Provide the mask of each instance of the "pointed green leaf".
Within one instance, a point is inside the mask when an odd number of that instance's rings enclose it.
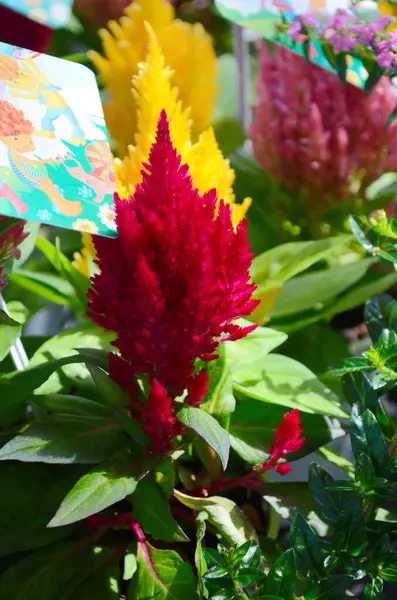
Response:
[[[144,546],[140,543],[138,546],[137,560],[138,564],[138,569],[132,580],[130,587],[127,594],[127,600],[147,600],[151,599],[160,600],[197,600],[196,587],[196,582],[190,565],[182,560],[176,552],[168,550],[159,550],[154,548],[148,544]]]
[[[242,510],[230,499],[218,496],[203,498],[194,497],[175,490],[174,495],[181,503],[198,512],[205,511],[208,515],[208,520],[229,542],[238,546],[242,545],[248,540],[258,541],[256,533],[252,525]]]
[[[171,542],[185,542],[189,540],[172,515],[170,509],[168,499],[162,490],[149,475],[140,481],[134,494],[131,499],[135,516],[140,525],[146,533],[151,535],[155,539]]]
[[[294,549],[289,549],[278,558],[268,574],[265,588],[267,593],[277,595],[281,597],[285,600],[293,600],[294,596],[296,572],[295,571]]]
[[[324,573],[324,561],[326,556],[318,537],[314,531],[302,517],[298,514],[293,521],[291,527],[291,538],[292,544],[295,554],[296,568],[303,574],[310,572],[322,576]]]
[[[79,417],[73,416],[60,415],[49,418],[43,422],[37,422],[3,446],[0,451],[0,460],[19,460],[23,462],[37,462],[59,464],[68,464],[72,463],[93,464],[107,460],[119,449],[126,444],[127,439],[121,430],[117,422],[109,418]]]
[[[93,469],[81,477],[63,500],[55,515],[49,523],[47,527],[58,527],[79,521],[99,512],[131,495],[136,489],[139,479],[145,475],[147,471],[141,461],[126,455],[124,456],[117,456]]]
[[[220,458],[224,469],[226,470],[229,457],[230,445],[229,434],[213,417],[203,410],[189,406],[185,406],[177,414],[178,420],[184,425],[194,431],[210,445]]]

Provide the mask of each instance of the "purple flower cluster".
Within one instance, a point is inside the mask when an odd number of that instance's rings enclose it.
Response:
[[[374,55],[379,66],[390,71],[397,69],[397,32],[390,32],[385,29],[393,22],[394,18],[390,16],[383,16],[370,23],[365,22],[357,15],[351,12],[340,10],[333,15],[325,19],[309,13],[295,17],[287,32],[292,41],[300,42],[307,36],[328,43],[335,54],[352,52],[359,56],[368,55],[368,51]]]

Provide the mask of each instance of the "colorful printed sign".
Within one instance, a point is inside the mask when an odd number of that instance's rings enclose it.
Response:
[[[61,28],[67,24],[71,15],[73,0],[1,0],[1,4],[27,17],[53,29]]]
[[[84,66],[56,58],[0,43],[0,214],[17,217],[72,229],[108,236],[116,236],[113,206],[113,195],[115,191],[115,176],[100,98],[94,74]]]
[[[281,13],[286,20],[291,22],[296,15],[311,12],[325,15],[334,13],[338,9],[348,9],[351,5],[348,0],[215,0],[215,4],[222,15],[229,20],[257,32],[267,38],[287,47],[292,51],[304,55],[303,45],[293,43],[288,37],[277,32],[277,25],[281,23]],[[368,74],[359,59],[351,58],[346,77],[349,82],[359,87],[364,87]],[[310,52],[311,60],[323,68],[335,73],[324,55],[320,43],[315,42],[311,44]]]

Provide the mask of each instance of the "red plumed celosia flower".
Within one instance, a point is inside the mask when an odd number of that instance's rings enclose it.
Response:
[[[153,380],[151,389],[145,405],[141,410],[144,419],[144,423],[142,428],[145,434],[150,438],[153,451],[160,454],[165,454],[171,447],[173,439],[181,432],[181,427],[174,415],[173,410],[173,399],[167,393],[163,386],[157,380]]]
[[[128,406],[129,411],[132,417],[141,423],[143,432],[147,435],[150,440],[153,453],[164,454],[171,449],[173,439],[181,432],[181,427],[174,415],[173,408],[173,398],[169,395],[161,384],[157,380],[153,380],[151,389],[147,399],[145,400],[140,396],[139,389],[134,377],[134,373],[129,362],[114,354],[110,354],[109,364],[110,376],[128,395],[130,402]]]
[[[290,453],[296,452],[302,448],[305,440],[301,436],[303,432],[302,428],[300,426],[300,416],[298,408],[291,411],[285,414],[279,426],[274,432],[274,442],[270,449],[270,454],[272,457],[277,455],[278,459]]]
[[[3,288],[6,284],[4,280],[5,265],[14,258],[19,260],[21,253],[19,246],[26,238],[29,234],[24,232],[24,226],[26,225],[26,221],[21,220],[17,222],[4,216],[0,216],[0,220],[2,224],[0,236],[0,288]]]
[[[217,200],[215,189],[201,196],[193,187],[187,166],[181,164],[181,160],[171,142],[166,114],[163,110],[159,121],[156,140],[152,147],[141,185],[137,186],[134,196],[127,201],[115,197],[116,220],[119,237],[115,239],[98,237],[95,242],[100,273],[93,278],[93,286],[89,293],[89,309],[91,318],[103,329],[116,332],[115,345],[135,373],[146,374],[164,386],[172,396],[180,395],[187,385],[197,359],[213,360],[219,341],[244,337],[251,328],[240,329],[233,322],[239,317],[249,315],[258,303],[252,297],[255,286],[249,282],[249,269],[251,261],[245,222],[233,229],[229,207],[221,202],[215,219]]]

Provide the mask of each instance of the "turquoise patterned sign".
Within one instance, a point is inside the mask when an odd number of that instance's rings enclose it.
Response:
[[[1,0],[1,4],[8,7],[16,12],[18,12],[27,17],[53,29],[57,29],[63,27],[69,20],[71,15],[73,0]]]
[[[108,236],[116,236],[114,219],[113,196],[115,189],[115,176],[100,98],[94,74],[84,66],[17,47],[0,43],[0,214],[32,220],[85,232]]]

